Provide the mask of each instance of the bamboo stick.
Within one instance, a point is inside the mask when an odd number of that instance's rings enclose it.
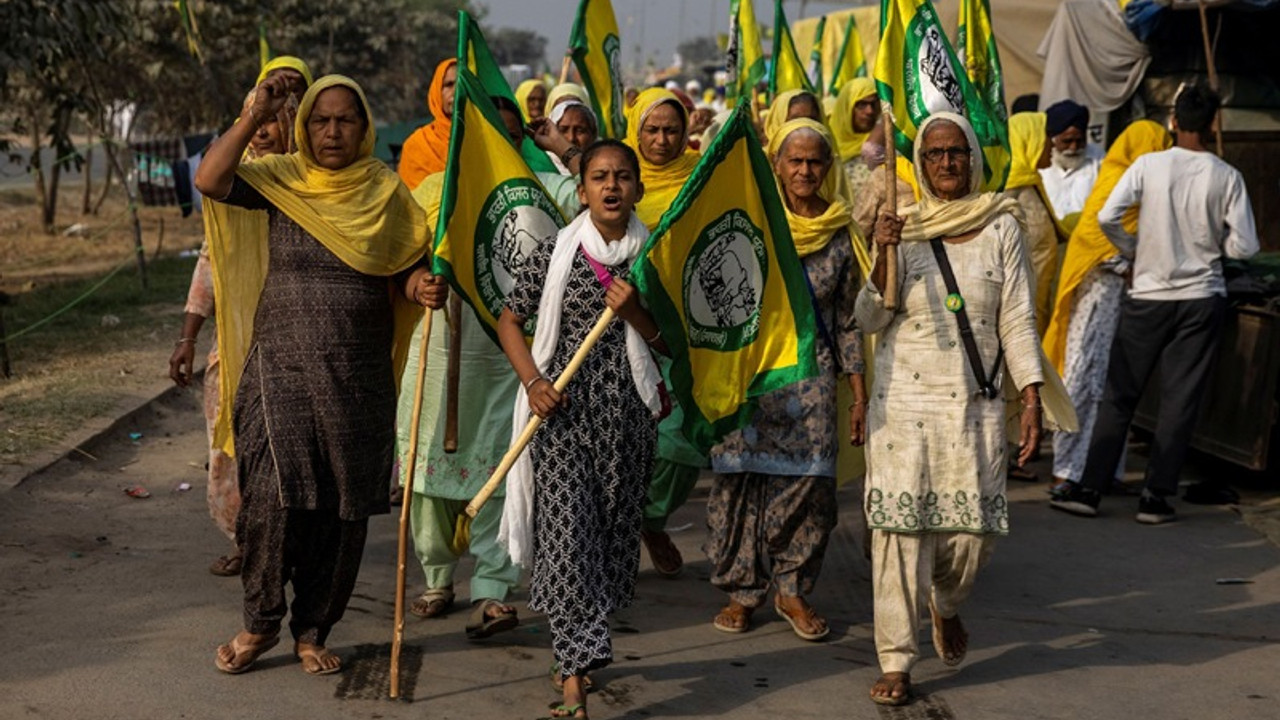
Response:
[[[1219,91],[1219,78],[1216,71],[1213,48],[1211,44],[1208,25],[1207,8],[1204,0],[1198,0],[1198,7],[1202,37],[1207,67],[1210,88],[1215,92]],[[1214,130],[1217,155],[1221,158],[1224,154],[1223,137],[1221,126],[1221,109],[1219,109],[1214,121]]]
[[[483,487],[465,508],[467,520],[473,519],[495,491],[530,441],[544,420],[532,413],[526,426],[517,440],[508,451]],[[615,316],[613,309],[606,309],[573,356],[563,372],[555,381],[554,387],[558,393],[563,391]]]
[[[433,311],[425,309],[422,324],[422,331],[419,346],[419,361],[415,385],[415,392],[410,427],[410,441],[404,470],[404,485],[399,524],[394,626],[390,670],[390,699],[399,698],[399,664],[404,626],[404,610],[406,575],[406,565],[410,507],[412,500],[422,403]]]
[[[882,113],[885,133],[885,171],[886,205],[889,212],[897,214],[897,205],[896,162],[897,157],[894,134],[894,126],[890,111],[887,107]],[[880,246],[886,249],[885,263],[886,273],[886,287],[882,289],[885,309],[897,310],[899,292],[897,275],[898,257],[899,252],[897,246]]]

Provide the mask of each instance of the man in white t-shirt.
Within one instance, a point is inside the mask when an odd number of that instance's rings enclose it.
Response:
[[[1088,108],[1068,99],[1050,105],[1046,110],[1046,130],[1051,146],[1051,161],[1049,167],[1039,170],[1046,193],[1057,219],[1062,220],[1081,212],[1096,182],[1103,154],[1102,149],[1087,142]]]
[[[1105,393],[1096,422],[1081,483],[1050,504],[1057,509],[1084,516],[1096,516],[1101,493],[1109,484],[1122,453],[1132,416],[1154,368],[1161,367],[1159,410],[1137,520],[1150,525],[1174,521],[1177,514],[1165,498],[1177,494],[1179,476],[1215,355],[1227,307],[1222,258],[1247,259],[1260,250],[1245,183],[1239,171],[1209,152],[1206,146],[1221,101],[1215,93],[1195,85],[1182,90],[1175,103],[1175,148],[1139,157],[1119,181],[1097,218],[1102,230],[1123,255],[1133,260],[1132,284],[1125,299],[1111,353]],[[1121,218],[1132,206],[1140,206],[1137,237],[1125,231]]]

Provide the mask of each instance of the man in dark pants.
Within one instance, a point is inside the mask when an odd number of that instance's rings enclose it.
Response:
[[[1135,408],[1157,363],[1161,369],[1159,413],[1137,517],[1138,523],[1159,524],[1176,520],[1175,511],[1165,498],[1177,493],[1179,477],[1226,313],[1226,293],[1221,258],[1246,259],[1258,252],[1259,244],[1243,178],[1238,171],[1206,150],[1220,102],[1216,93],[1193,85],[1180,92],[1175,104],[1175,147],[1140,157],[1122,177],[1098,216],[1100,227],[1113,244],[1134,261],[1132,285],[1123,304],[1115,341],[1112,347],[1105,394],[1095,426],[1081,483],[1050,503],[1054,508],[1078,515],[1095,517],[1103,490],[1108,486],[1122,453]],[[1137,238],[1125,231],[1122,220],[1127,209],[1140,204]]]

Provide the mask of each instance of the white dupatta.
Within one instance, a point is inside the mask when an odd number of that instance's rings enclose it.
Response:
[[[545,373],[559,340],[564,295],[575,257],[581,249],[604,266],[628,265],[638,255],[650,233],[636,215],[632,214],[624,237],[614,242],[605,241],[591,220],[589,212],[582,212],[576,219],[558,233],[549,263],[537,314],[537,326],[531,350],[533,359],[539,371]],[[504,508],[498,539],[516,564],[531,568],[533,545],[533,468],[529,453],[523,451],[508,474]],[[659,388],[662,378],[647,343],[634,328],[627,325],[626,330],[626,351],[632,376],[641,399],[656,418],[662,412]],[[527,392],[522,386],[517,392],[512,425],[512,444],[518,439],[531,415]]]

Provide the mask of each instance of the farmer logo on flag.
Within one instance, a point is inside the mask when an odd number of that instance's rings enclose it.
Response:
[[[921,83],[921,94],[929,113],[944,111],[962,113],[965,107],[965,103],[959,82],[950,62],[938,28],[931,25],[925,27],[923,41],[920,45],[919,66],[928,78],[927,82]]]
[[[611,126],[616,129],[625,127],[625,103],[623,93],[620,53],[621,48],[618,36],[611,33],[604,40],[603,49],[608,65],[610,76],[615,80],[611,84],[611,102],[610,106]]]
[[[683,269],[684,303],[689,325],[690,346],[729,352],[738,350],[755,340],[759,329],[765,279],[768,272],[768,258],[763,233],[741,209],[731,209],[703,228],[690,252]]]
[[[526,177],[516,177],[498,184],[486,198],[476,229],[474,256],[480,299],[495,317],[501,313],[506,297],[513,289],[518,268],[543,240],[557,234],[559,226],[554,218],[560,215],[553,202],[536,182]]]

